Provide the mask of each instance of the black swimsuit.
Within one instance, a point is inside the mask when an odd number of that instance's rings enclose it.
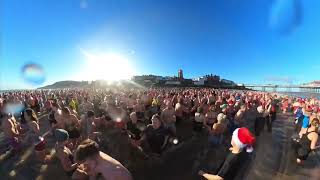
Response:
[[[307,130],[307,133],[303,134],[297,147],[296,152],[297,158],[301,159],[302,160],[306,160],[308,156],[311,151],[310,144],[311,146],[311,140],[308,139],[308,135],[313,132],[317,132],[315,131],[308,132],[308,128]]]

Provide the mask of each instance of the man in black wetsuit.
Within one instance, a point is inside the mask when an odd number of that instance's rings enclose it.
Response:
[[[228,154],[223,164],[216,175],[209,174],[202,171],[199,171],[199,175],[200,175],[209,180],[231,180],[235,178],[237,174],[237,172],[241,167],[241,166],[248,158],[248,152],[252,152],[253,150],[252,146],[255,142],[255,137],[251,134],[247,128],[237,128],[233,133],[231,143],[232,147],[230,149],[231,152]]]

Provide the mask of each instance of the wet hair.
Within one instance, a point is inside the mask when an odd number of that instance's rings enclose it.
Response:
[[[94,141],[90,139],[87,139],[82,142],[81,143],[76,150],[76,160],[82,162],[89,158],[92,158],[99,154],[99,148],[98,144]]]
[[[87,117],[90,118],[95,116],[95,113],[91,110],[90,109],[87,113]]]
[[[63,114],[70,115],[71,113],[70,109],[67,107],[63,107],[62,110]]]
[[[25,109],[24,113],[25,113],[31,118],[31,122],[32,121],[38,122],[38,118],[37,118],[36,114],[33,109],[29,108],[28,108],[26,109]]]

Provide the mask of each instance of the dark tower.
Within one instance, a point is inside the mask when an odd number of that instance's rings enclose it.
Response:
[[[179,80],[183,80],[184,79],[183,76],[183,71],[184,70],[180,69],[179,68],[178,75]]]

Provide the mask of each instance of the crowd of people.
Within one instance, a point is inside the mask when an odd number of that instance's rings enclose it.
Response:
[[[294,112],[296,119],[295,124],[300,136],[296,138],[297,163],[300,163],[307,158],[309,153],[315,149],[318,138],[318,131],[320,111],[320,101],[314,98],[305,99],[289,97],[283,97],[276,94],[250,91],[244,91],[222,90],[206,88],[184,88],[118,89],[80,89],[58,90],[47,90],[8,92],[0,94],[0,116],[4,135],[13,152],[17,154],[22,151],[24,145],[34,146],[34,152],[41,163],[50,163],[55,156],[60,160],[61,166],[68,176],[73,179],[120,179],[127,180],[134,178],[126,166],[103,151],[100,146],[103,132],[116,129],[128,135],[127,138],[131,145],[137,148],[147,155],[162,154],[173,144],[179,144],[179,132],[176,128],[185,121],[193,122],[191,131],[196,135],[200,133],[206,134],[208,147],[226,146],[230,147],[230,153],[226,158],[217,175],[199,171],[199,175],[209,179],[232,179],[240,161],[253,150],[257,138],[267,125],[267,133],[272,133],[272,125],[278,111],[289,112]],[[56,154],[53,156],[46,153],[46,138],[48,134],[53,136],[56,142],[55,147]],[[245,114],[251,111],[257,111],[257,117],[253,123],[254,127],[251,133]],[[44,119],[50,126],[47,133],[43,134],[39,121],[39,115],[46,115]]]

